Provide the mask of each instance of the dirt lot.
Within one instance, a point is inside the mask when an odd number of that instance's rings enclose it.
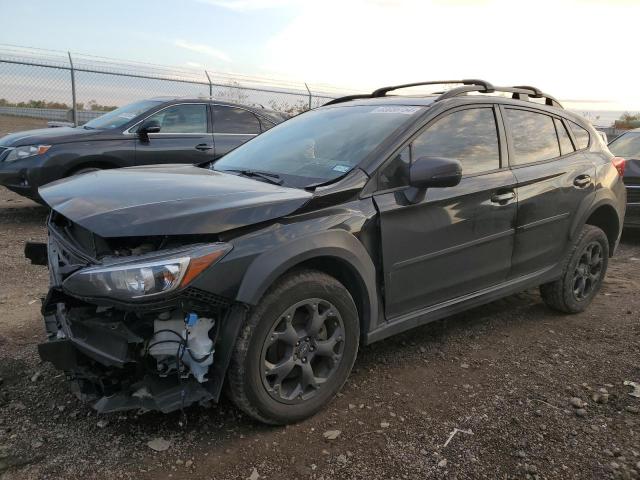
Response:
[[[0,115],[0,137],[11,133],[29,129],[46,128],[47,126],[47,120],[24,117],[19,117],[4,115]]]
[[[636,478],[640,469],[640,398],[631,397],[624,380],[640,381],[640,236],[627,235],[611,265],[604,290],[587,312],[571,317],[557,315],[545,307],[535,291],[516,295],[363,349],[343,393],[315,418],[287,428],[270,428],[251,422],[226,401],[214,408],[187,408],[184,418],[181,414],[164,415],[155,413],[98,416],[69,393],[61,374],[38,360],[36,346],[45,336],[39,313],[39,299],[47,289],[47,269],[29,265],[21,253],[25,239],[45,239],[45,210],[0,188],[0,479],[170,478],[221,479],[249,478],[386,479],[441,478]],[[159,436],[170,442],[169,449],[157,453],[146,444]],[[579,417],[569,400],[575,396],[586,403]],[[338,430],[338,437],[328,441],[323,433]],[[599,389],[606,389],[607,395],[596,401]],[[445,447],[453,429],[460,429]]]

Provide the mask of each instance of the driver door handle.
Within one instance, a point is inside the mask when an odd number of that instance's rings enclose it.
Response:
[[[591,177],[586,174],[582,174],[584,175],[580,175],[574,179],[573,185],[578,188],[584,188],[591,184]]]
[[[491,202],[499,204],[504,205],[515,198],[515,193],[512,189],[508,191],[504,191],[496,192],[491,195]]]
[[[213,146],[205,143],[203,143],[195,146],[195,150],[196,149],[200,151],[207,151],[213,149]]]

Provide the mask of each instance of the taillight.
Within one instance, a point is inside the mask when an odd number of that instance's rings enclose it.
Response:
[[[624,176],[626,161],[624,158],[620,157],[613,157],[611,160],[612,165],[615,167],[621,177]]]

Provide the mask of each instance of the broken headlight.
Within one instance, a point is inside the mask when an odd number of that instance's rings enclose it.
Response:
[[[226,243],[216,243],[187,249],[175,250],[162,256],[157,253],[142,255],[133,260],[102,266],[86,268],[75,273],[63,282],[63,288],[71,294],[81,297],[107,297],[119,300],[138,300],[168,293],[186,285],[205,269],[219,260],[231,249],[231,245]]]

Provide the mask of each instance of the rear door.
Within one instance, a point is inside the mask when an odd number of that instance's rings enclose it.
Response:
[[[136,163],[140,165],[166,163],[177,163],[200,164],[213,160],[214,152],[213,135],[209,118],[208,105],[204,103],[185,103],[168,106],[151,115],[140,124],[153,120],[157,121],[161,128],[159,133],[150,133],[147,139],[138,136],[136,140]]]
[[[378,185],[381,190],[373,197],[380,213],[386,316],[390,319],[498,284],[506,279],[510,266],[513,244],[516,204],[514,188],[515,180],[505,161],[501,164],[501,145],[505,145],[503,132],[496,122],[496,111],[491,104],[462,108],[448,112],[434,120],[402,151],[379,169]],[[423,156],[435,156],[455,158],[461,161],[463,168],[463,178],[458,186],[446,188],[430,188],[418,203],[409,203],[406,196],[408,171],[411,160]]]
[[[509,143],[509,161],[517,182],[518,208],[514,251],[510,279],[543,270],[556,264],[568,246],[571,223],[580,205],[595,189],[595,166],[583,153],[589,144],[589,133],[580,126],[579,138],[570,131],[569,121],[542,111],[525,107],[503,106],[502,111]]]
[[[212,105],[213,121],[213,127],[215,147],[215,159],[218,159],[238,146],[253,138],[261,133],[261,124],[259,119],[255,114],[248,110],[238,107],[222,105]]]

